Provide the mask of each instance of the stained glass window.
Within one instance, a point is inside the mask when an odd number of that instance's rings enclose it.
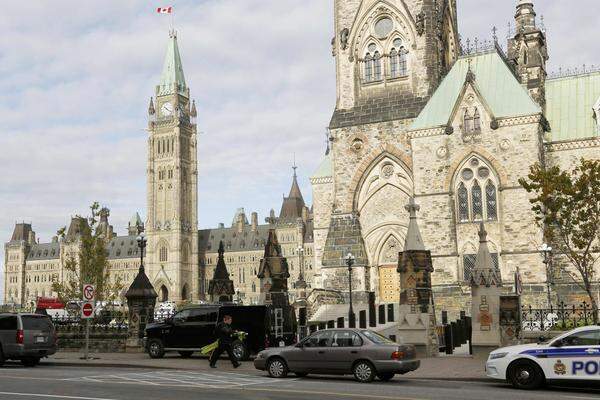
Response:
[[[487,220],[497,220],[497,205],[496,188],[490,179],[486,186],[486,202]]]
[[[477,181],[476,180],[472,188],[472,196],[473,220],[479,220],[483,219],[483,212],[482,195],[482,191]]]
[[[469,220],[469,214],[468,193],[464,183],[461,183],[458,189],[458,202],[459,220],[462,222]]]

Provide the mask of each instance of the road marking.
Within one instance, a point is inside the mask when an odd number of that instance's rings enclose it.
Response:
[[[36,393],[27,393],[5,392],[0,392],[0,395],[23,396],[35,397],[54,398],[62,399],[83,400],[117,400],[115,399],[102,398],[92,397],[71,396],[57,395],[44,394]]]
[[[388,396],[368,394],[342,393],[329,392],[305,390],[279,389],[257,388],[248,388],[242,387],[240,388],[221,388],[224,389],[246,391],[281,393],[287,393],[311,395],[330,396],[350,398],[380,399],[385,400],[427,400],[423,398]]]

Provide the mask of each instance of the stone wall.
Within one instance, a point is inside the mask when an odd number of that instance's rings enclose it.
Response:
[[[91,330],[90,335],[90,344],[89,346],[90,352],[100,353],[125,352],[126,350],[127,331],[101,331]],[[71,331],[61,331],[58,332],[58,340],[57,345],[59,351],[71,351],[76,352],[85,350],[85,330]]]

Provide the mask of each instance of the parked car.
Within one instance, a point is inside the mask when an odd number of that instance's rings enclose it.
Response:
[[[233,342],[233,351],[238,359],[243,360],[265,348],[270,336],[270,309],[265,306],[234,306],[212,305],[196,305],[182,310],[163,322],[150,324],[145,329],[144,345],[151,358],[162,358],[166,352],[177,351],[183,357],[189,357],[195,352],[216,340],[214,331],[217,323],[222,320],[223,315],[231,315],[233,319],[232,327],[236,330],[243,331],[248,334],[244,342],[237,340]]]
[[[360,382],[372,382],[376,376],[383,381],[389,381],[397,374],[404,374],[419,368],[420,362],[416,357],[416,348],[412,345],[400,345],[375,332],[364,329],[329,329],[316,332],[295,345],[281,348],[274,348],[261,351],[257,356],[254,362],[255,367],[260,370],[266,370],[272,378],[284,378],[290,372],[301,377],[311,374],[343,375],[352,374]]]
[[[50,318],[47,316],[36,314],[10,313],[0,314],[0,366],[7,360],[12,359],[21,361],[24,366],[34,366],[38,364],[41,358],[46,357],[55,353],[57,349],[57,337],[55,329]]]

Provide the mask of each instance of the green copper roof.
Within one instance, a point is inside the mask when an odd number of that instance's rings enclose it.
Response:
[[[333,171],[332,162],[330,153],[328,152],[324,157],[319,166],[311,178],[313,179],[318,178],[332,177]]]
[[[546,84],[546,116],[551,128],[550,137],[552,141],[569,140],[599,136],[598,126],[594,116],[593,108],[600,99],[600,72],[548,80]]]
[[[180,54],[177,42],[177,33],[171,32],[169,42],[166,54],[163,68],[158,89],[158,95],[165,95],[178,93],[182,94],[186,94],[186,85]]]
[[[451,114],[464,86],[470,62],[472,71],[475,76],[475,85],[491,109],[495,118],[529,115],[542,112],[540,107],[532,100],[527,91],[523,88],[502,58],[496,51],[483,54],[470,56],[458,59],[422,111],[412,124],[411,129],[426,129],[446,125],[450,119]]]

